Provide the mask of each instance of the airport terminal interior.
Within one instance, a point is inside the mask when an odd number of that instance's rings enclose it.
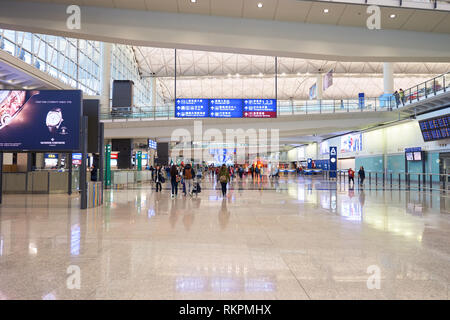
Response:
[[[450,2],[441,0],[351,0],[88,0],[80,1],[0,0],[0,300],[116,299],[121,300],[369,300],[426,299],[449,300],[450,287]]]

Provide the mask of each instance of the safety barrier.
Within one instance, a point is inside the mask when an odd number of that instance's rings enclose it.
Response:
[[[365,171],[365,176],[364,187],[369,188],[376,187],[405,189],[410,190],[410,189],[419,190],[438,190],[446,192],[449,188],[450,184],[450,174],[419,173],[407,172],[409,173],[390,171]],[[338,170],[336,181],[342,184],[349,184],[348,172],[343,170]],[[355,172],[355,186],[360,185],[361,182],[357,172]],[[330,171],[323,171],[324,178],[330,180]]]
[[[111,186],[114,188],[119,188],[130,184],[146,182],[151,182],[151,171],[144,171],[124,170],[115,170],[111,172]]]

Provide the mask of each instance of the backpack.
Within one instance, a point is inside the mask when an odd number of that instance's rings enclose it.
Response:
[[[191,168],[187,169],[185,171],[185,179],[192,179],[192,172]]]

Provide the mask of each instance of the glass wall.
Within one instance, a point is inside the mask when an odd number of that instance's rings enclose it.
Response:
[[[0,49],[16,57],[72,87],[81,90],[88,95],[101,95],[102,57],[102,42],[74,39],[56,36],[38,34],[0,29]],[[132,47],[125,45],[113,45],[111,57],[111,80],[132,80],[134,84],[134,103],[136,107],[151,106],[152,100],[151,79],[141,77]]]
[[[46,35],[0,29],[0,49],[5,51],[13,55],[68,85],[81,90],[88,95],[99,95],[101,90],[101,46],[99,42],[93,41],[75,39]]]
[[[112,80],[132,80],[134,83],[134,106],[140,108],[153,105],[152,97],[151,82],[151,78],[143,78],[140,73],[139,68],[132,46],[118,44],[112,45],[112,61],[111,76]],[[112,89],[112,82],[111,87]]]

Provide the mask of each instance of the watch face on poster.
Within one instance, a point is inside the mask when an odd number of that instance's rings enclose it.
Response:
[[[51,133],[56,133],[57,129],[59,129],[60,126],[63,121],[61,109],[60,108],[56,108],[51,110],[47,113],[46,122],[46,124],[48,128]]]

